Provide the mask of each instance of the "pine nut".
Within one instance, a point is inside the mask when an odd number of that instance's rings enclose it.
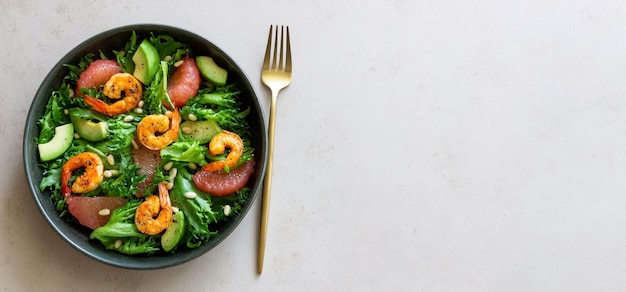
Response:
[[[195,170],[197,169],[197,165],[194,163],[190,162],[188,165],[189,170],[190,169]]]
[[[173,58],[169,55],[165,56],[163,60],[166,62],[170,62],[172,59]]]
[[[74,97],[75,93],[75,92],[71,87],[69,90],[68,88],[69,97]]]
[[[113,177],[112,176],[112,174],[110,170],[107,170],[103,171],[103,176],[107,178]]]
[[[169,161],[171,162],[167,162],[163,167],[164,170],[168,171],[172,168],[173,164],[173,161]]]
[[[132,115],[128,115],[124,117],[123,121],[126,122],[130,122],[134,120],[134,117]]]
[[[182,127],[182,131],[183,133],[188,135],[192,133],[192,129],[189,127]]]
[[[68,115],[69,114],[69,110],[68,109],[64,109],[64,111],[63,111],[65,115]]]
[[[180,212],[179,208],[175,206],[172,206],[172,210],[174,214],[178,214],[176,213]]]
[[[144,101],[142,100],[140,100],[137,106],[140,108],[143,108],[144,104]]]
[[[115,249],[119,249],[122,245],[122,241],[118,239],[118,240],[115,241],[114,245]]]
[[[113,166],[115,163],[115,159],[113,155],[111,154],[107,156],[107,159],[106,159],[109,164]]]
[[[135,107],[135,112],[139,114],[143,113],[143,112],[142,108],[137,107],[136,109]]]
[[[135,140],[131,140],[131,142],[133,149],[138,150],[139,148],[139,147]]]
[[[164,114],[169,118],[171,119],[172,115],[172,111],[167,110]]]
[[[180,60],[174,63],[174,67],[180,67],[184,62],[184,60]]]
[[[188,120],[193,121],[197,121],[197,117],[193,114],[190,113],[188,116]]]
[[[173,180],[176,177],[177,173],[177,168],[171,168],[169,171],[169,175]]]
[[[99,210],[98,214],[101,216],[106,216],[110,215],[111,212],[110,209],[107,208]]]
[[[183,195],[187,198],[189,199],[193,199],[198,195],[194,192],[189,191],[191,192],[187,192]]]
[[[230,205],[225,205],[223,209],[223,212],[225,216],[229,216],[231,213],[231,209]]]
[[[168,190],[169,190],[173,189],[174,185],[174,182],[172,181],[168,181],[170,182],[167,182],[166,186]]]
[[[74,135],[74,139],[80,139],[81,137],[78,133],[74,133],[73,137]]]

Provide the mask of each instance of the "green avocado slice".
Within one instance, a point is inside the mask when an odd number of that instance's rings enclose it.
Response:
[[[79,108],[73,108],[69,110],[69,115],[77,133],[84,139],[90,141],[95,142],[104,140],[108,135],[108,125],[104,116],[91,110]]]
[[[143,40],[139,46],[137,50],[132,57],[135,67],[133,75],[144,84],[149,85],[157,72],[160,65],[160,57],[155,47],[147,40]]]
[[[226,84],[228,73],[224,68],[219,67],[211,57],[205,56],[199,56],[195,58],[199,70],[202,76],[207,80],[213,84],[217,86],[222,86]]]
[[[187,121],[183,122],[180,126],[183,132],[183,135],[187,136],[193,140],[199,142],[199,144],[204,144],[209,143],[212,137],[216,134],[222,131],[222,130],[218,123],[212,120],[203,120],[199,121]]]
[[[179,243],[183,237],[185,230],[185,218],[182,210],[173,215],[173,220],[167,228],[165,232],[161,238],[161,244],[164,251],[168,252],[175,248]]]
[[[62,155],[71,145],[73,140],[74,133],[74,129],[73,124],[69,123],[64,125],[58,126],[55,129],[55,134],[53,138],[48,142],[43,144],[39,144],[38,147],[40,158],[43,161],[49,161],[54,159]]]

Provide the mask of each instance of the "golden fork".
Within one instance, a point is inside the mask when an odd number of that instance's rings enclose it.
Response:
[[[272,173],[272,160],[274,144],[275,115],[277,96],[280,90],[286,87],[291,83],[292,75],[292,67],[289,28],[288,26],[280,26],[280,39],[279,36],[279,27],[276,25],[276,32],[273,31],[273,26],[270,26],[268,40],[262,70],[261,77],[262,81],[271,91],[272,98],[270,108],[268,135],[268,155],[263,189],[261,219],[260,228],[257,271],[260,275],[263,269],[267,231]]]

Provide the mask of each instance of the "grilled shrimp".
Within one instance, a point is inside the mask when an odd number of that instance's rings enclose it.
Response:
[[[173,219],[173,211],[167,187],[165,183],[161,183],[158,185],[159,197],[153,195],[146,198],[146,200],[139,205],[135,214],[135,224],[137,228],[141,233],[149,235],[156,235],[164,231],[171,223]]]
[[[62,167],[61,179],[62,193],[64,197],[69,197],[72,192],[77,193],[86,193],[95,190],[103,180],[103,164],[101,159],[96,153],[90,152],[84,152],[71,157]],[[76,178],[75,181],[70,188],[69,183],[73,171],[84,167],[84,173]]]
[[[129,112],[130,111],[137,106],[143,95],[143,90],[141,82],[135,78],[132,74],[126,73],[116,73],[105,84],[103,90],[104,95],[112,99],[119,99],[111,104],[108,104],[101,100],[87,95],[84,96],[85,102],[98,112],[111,116]]]
[[[148,115],[141,120],[137,126],[137,134],[139,142],[148,149],[157,150],[164,148],[178,139],[181,116],[177,108],[172,112],[171,119],[167,117],[167,115],[160,114],[156,115]]]
[[[219,155],[225,153],[227,147],[229,152],[225,159],[226,160],[212,162],[207,164],[202,167],[202,170],[210,172],[220,170],[226,167],[231,167],[235,166],[243,154],[244,145],[240,136],[235,133],[224,130],[223,131],[213,136],[209,144],[209,154],[213,156]]]

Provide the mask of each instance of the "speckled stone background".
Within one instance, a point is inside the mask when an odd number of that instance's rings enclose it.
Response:
[[[0,92],[0,149],[4,169],[0,178],[0,291],[555,291],[625,291],[626,283],[626,2],[609,0],[493,1],[402,0],[376,1],[20,1],[0,0],[0,66],[2,73]],[[38,84],[61,56],[88,37],[111,28],[132,23],[161,23],[180,27],[204,36],[230,54],[252,79],[267,113],[270,93],[260,84],[260,70],[269,24],[290,24],[295,69],[293,84],[279,95],[272,201],[265,270],[259,277],[255,271],[259,200],[237,230],[216,249],[188,264],[158,271],[128,271],[107,266],[87,258],[64,243],[42,219],[28,191],[22,163],[21,141],[25,117]]]

